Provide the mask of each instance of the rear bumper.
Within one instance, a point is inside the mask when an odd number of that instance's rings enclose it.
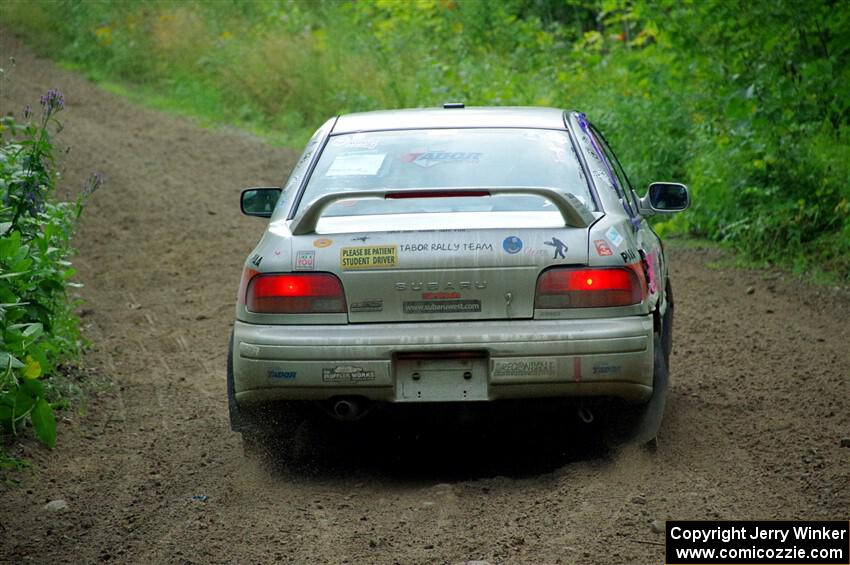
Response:
[[[635,402],[647,400],[652,391],[653,359],[653,324],[651,316],[634,316],[618,318],[550,321],[543,320],[338,325],[256,325],[237,321],[234,325],[234,388],[237,404],[246,405],[278,400],[325,400],[337,396],[358,395],[375,401],[402,402],[456,400],[493,400],[518,398],[607,396]],[[457,387],[446,380],[447,390],[429,391],[423,383],[452,379],[455,373],[470,379],[462,397],[455,394]],[[469,352],[471,359],[412,361],[406,358],[420,354]],[[419,379],[419,370],[430,377]]]

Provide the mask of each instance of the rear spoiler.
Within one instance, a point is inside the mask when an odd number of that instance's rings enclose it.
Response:
[[[465,197],[476,196],[491,196],[507,194],[514,195],[534,195],[542,197],[552,202],[559,211],[567,227],[586,228],[594,222],[595,218],[590,210],[574,195],[545,187],[500,187],[483,189],[465,187],[446,189],[423,189],[419,188],[407,189],[389,189],[340,192],[321,195],[310,202],[292,221],[290,228],[292,235],[301,235],[313,233],[324,210],[332,203],[341,200],[369,198],[380,199]]]

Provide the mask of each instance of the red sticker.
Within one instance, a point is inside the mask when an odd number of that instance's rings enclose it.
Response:
[[[612,256],[612,251],[605,240],[594,240],[595,247],[598,255],[601,256]]]
[[[461,294],[458,292],[427,292],[422,294],[422,299],[425,300],[453,299],[461,298]]]

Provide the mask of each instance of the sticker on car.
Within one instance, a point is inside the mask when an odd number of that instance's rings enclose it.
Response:
[[[623,237],[616,228],[612,226],[607,230],[605,234],[609,241],[616,247],[620,247],[625,239]]]
[[[348,247],[342,248],[340,252],[340,267],[344,270],[366,269],[395,267],[397,264],[397,257],[398,245],[392,245],[390,246],[370,246]]]
[[[310,251],[298,251],[296,255],[294,270],[315,270],[315,251]]]
[[[403,306],[404,314],[431,314],[454,313],[477,312],[481,312],[481,304],[480,300],[450,300],[446,301],[441,300],[437,301],[404,301]]]
[[[373,176],[377,174],[386,158],[386,154],[382,153],[377,154],[373,153],[356,153],[352,154],[345,154],[337,156],[328,168],[325,174],[326,177],[343,176]]]

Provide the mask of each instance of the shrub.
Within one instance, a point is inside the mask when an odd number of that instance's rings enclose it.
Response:
[[[41,443],[52,448],[55,442],[56,428],[52,405],[58,398],[48,377],[54,373],[58,362],[79,355],[83,344],[73,306],[66,292],[74,272],[68,259],[73,253],[71,234],[84,206],[85,198],[101,185],[102,180],[95,174],[75,202],[57,202],[52,199],[56,181],[52,136],[62,128],[56,116],[64,109],[64,96],[53,88],[41,98],[41,111],[37,119],[29,106],[25,109],[22,123],[10,115],[0,119],[0,258],[0,432],[6,437],[16,435],[30,424]]]

